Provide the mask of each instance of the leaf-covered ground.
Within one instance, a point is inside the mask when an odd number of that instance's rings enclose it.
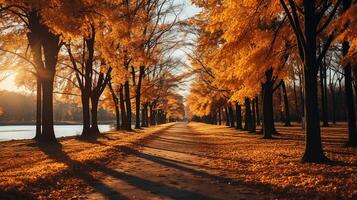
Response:
[[[9,198],[61,199],[277,199],[357,199],[357,149],[344,146],[348,134],[344,124],[322,129],[323,144],[326,154],[333,162],[322,164],[302,164],[300,160],[304,147],[303,131],[299,126],[287,127],[278,126],[279,135],[272,140],[261,139],[261,135],[237,130],[225,127],[198,123],[180,123],[164,125],[136,132],[110,132],[95,140],[86,141],[75,138],[61,139],[61,147],[39,146],[30,141],[13,141],[0,143],[0,199]]]
[[[64,138],[60,139],[60,145],[54,146],[39,145],[31,140],[27,140],[0,142],[0,199],[8,199],[29,198],[50,199],[54,198],[63,199],[69,198],[92,190],[92,188],[82,180],[86,179],[89,183],[97,181],[97,177],[88,169],[91,164],[96,163],[107,163],[111,160],[120,159],[124,156],[119,149],[123,146],[132,146],[132,143],[144,141],[151,135],[156,132],[164,130],[173,125],[173,123],[166,124],[143,130],[138,130],[134,132],[107,132],[101,137],[95,140],[85,140],[75,137]],[[89,173],[79,174],[76,172],[84,172],[87,171]]]
[[[296,198],[307,196],[319,198],[340,198],[353,199],[357,198],[357,148],[346,147],[344,144],[347,140],[347,133],[346,124],[333,126],[328,128],[322,128],[322,133],[323,147],[327,156],[333,162],[325,164],[304,164],[300,162],[301,157],[304,149],[304,137],[302,128],[297,125],[290,127],[277,126],[278,131],[281,135],[275,136],[275,139],[271,140],[261,139],[261,135],[242,132],[238,132],[233,129],[210,125],[204,125],[197,123],[190,123],[189,126],[194,132],[199,132],[201,136],[209,145],[202,143],[201,145],[205,150],[205,156],[210,156],[214,158],[209,165],[217,166],[223,169],[227,169],[226,176],[247,182],[265,184],[277,192],[286,193],[284,192],[296,193]],[[215,146],[220,148],[211,148],[211,146]]]

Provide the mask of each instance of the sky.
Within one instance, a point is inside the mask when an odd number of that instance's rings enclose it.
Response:
[[[4,81],[0,82],[0,91],[2,90],[6,90],[18,92],[24,92],[27,90],[22,87],[23,88],[18,88],[15,83],[15,80],[16,72],[8,72],[9,75]],[[183,10],[179,17],[181,19],[185,19],[193,16],[199,12],[199,9],[193,5],[192,4],[190,0],[173,0],[177,3],[175,4],[182,4],[183,6]],[[184,97],[185,96],[187,95],[187,87],[184,88],[186,88],[183,92]],[[178,54],[180,54],[179,51]]]

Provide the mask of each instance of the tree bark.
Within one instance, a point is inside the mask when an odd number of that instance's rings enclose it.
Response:
[[[346,103],[348,122],[348,142],[347,144],[351,146],[357,146],[357,139],[356,124],[356,120],[354,102],[354,97],[352,85],[352,70],[351,63],[348,63],[345,67],[344,65],[345,83]],[[348,42],[343,42],[343,55],[346,55],[348,52],[349,46]]]
[[[284,99],[285,113],[285,126],[291,126],[290,114],[289,105],[288,96],[287,94],[285,82],[283,80],[282,85]]]
[[[40,139],[42,132],[42,97],[42,83],[41,79],[38,74],[37,76],[37,80],[36,99],[36,134],[34,139],[36,140]]]
[[[295,81],[294,79],[293,84],[294,95],[295,103],[296,121],[299,122],[301,121],[301,118],[299,109],[298,104],[298,100]]]
[[[235,123],[233,110],[232,105],[229,105],[228,107],[229,115],[230,127],[234,128],[235,127]]]
[[[126,113],[126,123],[125,130],[130,131],[132,130],[131,125],[131,120],[132,122],[131,118],[132,116],[131,107],[130,90],[129,81],[125,81],[124,88],[125,97]]]
[[[241,104],[240,106],[237,102],[235,107],[236,109],[236,129],[237,129],[241,130],[242,128],[242,116],[241,111],[242,113],[241,108]]]
[[[252,126],[254,131],[256,128],[256,111],[255,109],[256,105],[255,107],[256,102],[255,101],[255,97],[252,101]]]
[[[219,107],[218,110],[218,125],[222,125],[222,116],[221,107]]]
[[[336,111],[336,103],[335,90],[333,86],[331,84],[330,89],[331,96],[332,108],[332,123],[335,124],[336,124],[336,118],[337,120]]]
[[[230,126],[229,118],[228,107],[225,107],[226,123],[226,126]]]
[[[253,132],[256,131],[252,128],[254,128],[252,123],[253,123],[251,107],[251,104],[249,98],[246,98],[245,101],[245,121],[244,130],[248,131],[249,132]]]
[[[91,99],[92,108],[91,109],[91,116],[92,114],[91,119],[92,122],[91,127],[91,134],[95,136],[100,134],[100,132],[98,126],[98,119],[97,115],[98,109],[99,97],[97,96],[92,96]]]
[[[44,142],[49,143],[53,142],[57,143],[57,142],[54,131],[53,110],[53,79],[47,79],[43,80],[43,94],[42,99],[43,97],[42,117],[42,134],[40,140]]]
[[[255,106],[256,114],[256,119],[257,119],[256,123],[259,127],[260,123],[260,119],[259,104],[259,98],[258,95],[255,99],[256,105],[255,103],[256,107]]]
[[[266,81],[263,85],[263,124],[262,128],[263,132],[263,138],[266,139],[272,139],[273,134],[277,133],[276,132],[274,123],[273,106],[273,88],[274,82],[272,79],[272,69],[270,69],[266,71]]]
[[[121,120],[122,120],[121,124],[121,128],[124,130],[128,129],[127,128],[127,116],[125,108],[124,95],[123,86],[122,83],[119,87],[119,99],[121,114]]]
[[[109,88],[111,93],[114,106],[116,119],[116,129],[117,131],[120,130],[120,118],[119,105],[119,101],[117,95],[116,95],[111,82],[109,82]]]
[[[304,80],[305,102],[305,116],[306,122],[305,135],[305,151],[301,161],[306,162],[322,162],[327,160],[323,152],[321,141],[321,135],[319,115],[318,104],[317,87],[317,80],[318,66],[316,53],[317,25],[316,21],[317,19],[316,12],[315,1],[304,1],[303,4],[304,4],[305,28],[304,33],[306,41],[306,48],[304,48]]]
[[[325,88],[326,81],[325,83],[326,69],[325,71],[326,66],[322,65],[320,67],[320,82],[321,100],[322,117],[323,125],[321,126],[326,127],[328,127],[329,126],[328,121],[328,112],[327,101],[327,96]]]
[[[82,108],[82,113],[83,127],[81,136],[86,137],[90,135],[90,98],[88,92],[84,91],[83,91],[81,96]]]
[[[356,123],[356,119],[354,103],[354,98],[352,86],[352,69],[351,62],[349,62],[345,67],[344,65],[345,81],[346,105],[347,109],[348,123],[348,140],[347,144],[351,146],[357,146],[357,140]],[[343,56],[346,56],[350,47],[348,41],[344,41],[342,45],[342,52]],[[349,0],[344,0],[343,3],[343,10],[344,12],[350,8],[353,1]],[[348,24],[345,25],[348,26]]]
[[[138,82],[136,90],[136,102],[135,100],[136,106],[136,120],[135,127],[136,129],[140,129],[141,128],[140,121],[140,113],[141,101],[140,103],[141,97],[141,86],[142,80],[144,73],[144,66],[140,66],[139,71],[139,75]]]

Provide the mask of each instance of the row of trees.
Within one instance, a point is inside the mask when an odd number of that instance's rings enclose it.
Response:
[[[171,0],[96,1],[78,0],[73,1],[49,0],[30,1],[25,0],[21,1],[1,0],[0,9],[2,25],[0,43],[0,49],[8,55],[14,55],[22,60],[15,63],[17,68],[22,65],[25,72],[19,73],[18,82],[28,85],[35,85],[37,97],[36,116],[36,140],[49,143],[57,142],[53,127],[53,103],[54,93],[59,93],[70,98],[79,100],[82,108],[83,120],[83,127],[82,136],[87,137],[99,135],[98,122],[98,107],[101,99],[105,106],[114,108],[117,120],[117,129],[131,130],[132,111],[135,107],[136,119],[136,128],[149,125],[148,120],[141,124],[141,119],[151,119],[150,124],[163,123],[169,118],[181,118],[183,114],[183,105],[182,98],[175,92],[178,83],[181,79],[180,75],[175,75],[173,71],[177,66],[177,62],[170,56],[174,47],[178,45],[173,36],[178,24],[176,14],[179,10]],[[172,107],[166,104],[175,103]]]
[[[295,88],[295,99],[297,99],[297,88],[301,88],[302,105],[301,116],[304,116],[306,141],[305,151],[302,160],[306,162],[320,162],[328,160],[324,154],[321,143],[318,90],[318,80],[320,80],[321,106],[324,125],[328,126],[327,102],[327,80],[330,80],[331,93],[335,92],[335,82],[344,80],[346,107],[348,115],[349,145],[357,145],[356,122],[354,103],[353,85],[357,79],[355,66],[356,26],[356,4],[350,0],[296,1],[292,0],[268,1],[226,1],[218,0],[202,1],[196,0],[195,4],[202,8],[202,12],[191,20],[191,32],[198,36],[197,44],[190,55],[194,70],[197,76],[188,99],[191,113],[202,120],[214,122],[222,115],[220,110],[225,107],[225,114],[230,121],[232,126],[242,129],[242,119],[241,112],[244,111],[245,130],[254,131],[259,108],[259,99],[262,99],[262,131],[265,139],[271,139],[276,132],[274,125],[273,95],[278,89],[284,94],[282,100],[288,106],[287,86]],[[289,107],[285,106],[286,125],[290,125]]]

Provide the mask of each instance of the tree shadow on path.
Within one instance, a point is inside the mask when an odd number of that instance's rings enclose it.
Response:
[[[202,194],[187,190],[183,189],[176,188],[171,186],[156,182],[148,180],[135,176],[125,173],[114,170],[103,165],[91,162],[85,164],[81,162],[71,159],[62,149],[61,145],[54,146],[42,145],[39,148],[51,158],[59,162],[66,164],[71,172],[78,178],[82,180],[93,188],[97,192],[104,196],[107,199],[121,199],[125,200],[130,198],[124,196],[118,191],[105,184],[96,178],[92,176],[89,172],[95,171],[103,173],[116,179],[124,181],[133,186],[141,189],[147,191],[157,194],[169,197],[173,199],[212,199]]]
[[[84,164],[81,162],[71,159],[62,149],[62,145],[60,144],[58,145],[53,146],[47,145],[40,145],[39,148],[46,154],[51,158],[59,162],[66,164],[71,172],[78,178],[82,180],[89,185],[96,191],[100,193],[107,199],[120,199],[124,200],[129,199],[117,191],[116,191],[104,184],[99,180],[94,177],[90,174],[89,173],[88,166]]]

